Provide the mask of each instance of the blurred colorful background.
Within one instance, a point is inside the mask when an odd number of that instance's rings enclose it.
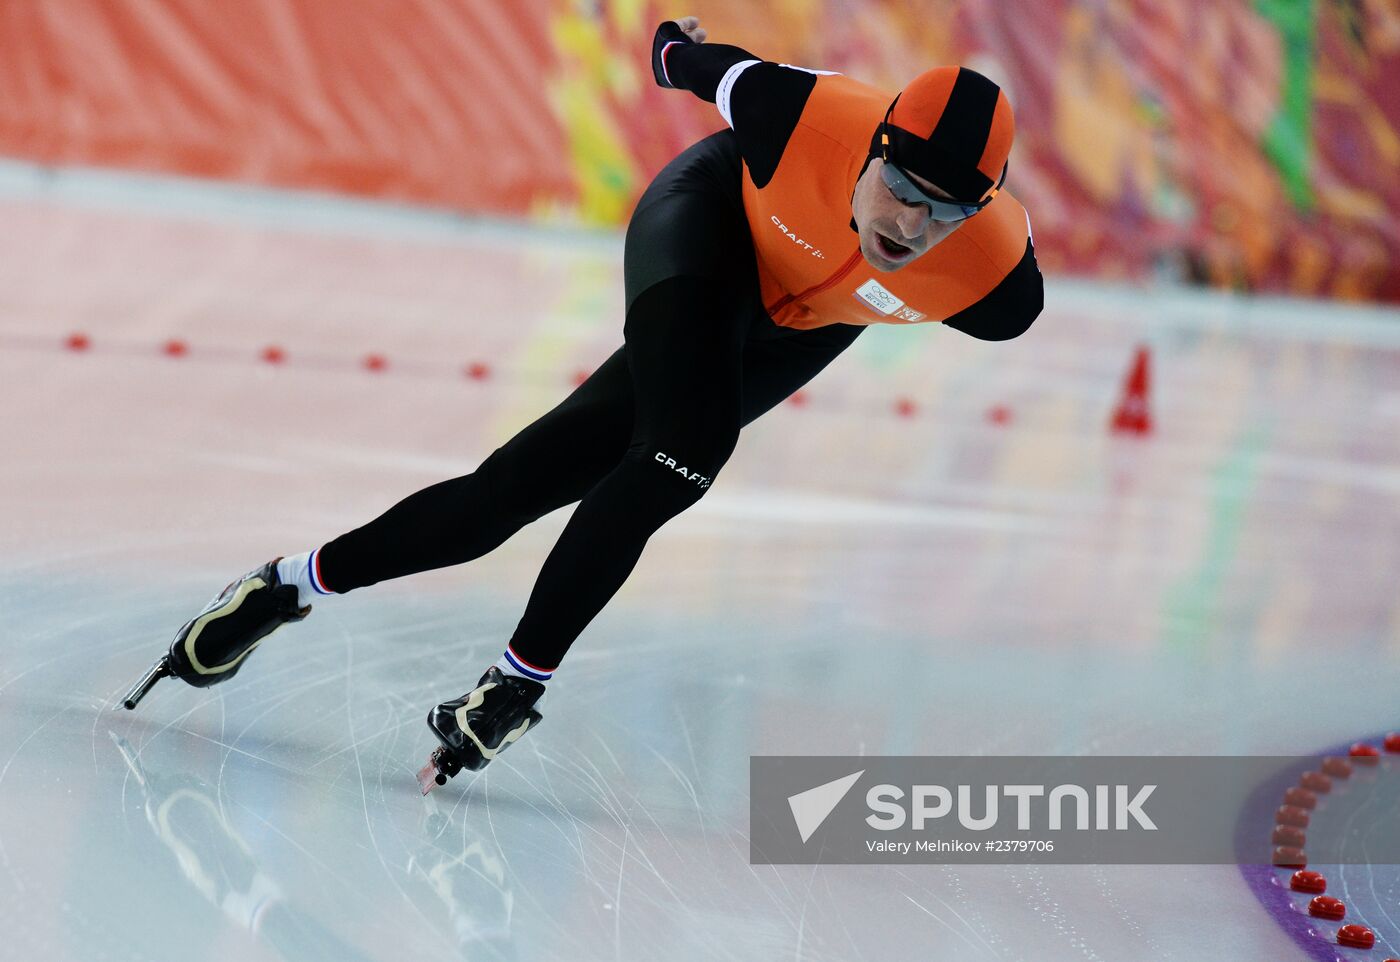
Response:
[[[1353,299],[1400,300],[1400,0],[1102,0],[1088,3],[1063,0],[777,0],[692,0],[679,6],[639,0],[528,0],[500,3],[429,0],[166,0],[136,4],[123,0],[9,0],[0,11],[0,153],[45,164],[117,167],[348,193],[557,224],[620,226],[649,178],[679,149],[721,124],[713,109],[685,94],[656,88],[649,71],[649,40],[660,19],[698,14],[713,40],[734,43],[768,59],[836,70],[894,90],[932,63],[965,62],[1000,81],[1011,93],[1020,131],[1010,178],[1033,215],[1041,263],[1048,271],[1106,278],[1163,278],[1237,289]]]
[[[751,755],[1317,755],[1396,729],[1400,663],[1400,0],[809,0],[592,3],[546,0],[1,0],[0,17],[0,399],[0,957],[51,962],[550,962],[840,962],[917,959],[921,962],[1400,958],[1400,869],[1321,865],[1354,922],[1375,928],[1375,950],[1342,949],[1269,865],[1247,878],[1234,866],[756,866],[749,863]],[[988,343],[936,325],[874,325],[802,392],[747,428],[713,490],[654,537],[632,577],[571,651],[548,695],[545,725],[482,774],[421,798],[414,774],[434,744],[423,716],[500,656],[570,509],[550,513],[480,560],[324,600],[228,684],[198,691],[166,681],[133,713],[118,701],[185,620],[238,573],[359,526],[411,492],[466,472],[583,381],[623,340],[622,226],[653,171],[721,122],[712,106],[653,84],[648,47],[660,19],[697,14],[712,36],[774,60],[841,71],[894,90],[934,62],[967,62],[1009,88],[1020,132],[1008,182],[1029,210],[1047,283],[1045,312],[1023,337]],[[1361,770],[1318,802],[1317,823],[1393,832],[1400,813],[1370,799]],[[1247,824],[1256,859],[1268,855],[1270,824]]]

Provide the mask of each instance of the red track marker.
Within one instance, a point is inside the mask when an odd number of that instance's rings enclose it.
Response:
[[[1299,786],[1307,790],[1320,794],[1325,794],[1331,792],[1332,782],[1328,776],[1320,772],[1310,771],[1304,773],[1299,779]]]
[[[1353,769],[1351,763],[1343,758],[1335,756],[1328,756],[1323,759],[1321,770],[1331,777],[1344,779],[1350,777]]]
[[[1346,914],[1346,907],[1343,902],[1331,896],[1319,895],[1312,899],[1309,904],[1308,911],[1311,916],[1335,921],[1343,919]]]
[[[1352,924],[1343,926],[1338,930],[1337,937],[1338,944],[1350,947],[1369,949],[1373,947],[1375,942],[1374,932],[1364,926]]]
[[[1294,787],[1286,790],[1284,794],[1284,801],[1286,805],[1310,810],[1316,808],[1317,800],[1315,794],[1305,789]]]
[[[1326,891],[1327,883],[1325,877],[1319,872],[1307,870],[1299,870],[1292,875],[1290,882],[1290,888],[1295,891],[1313,894],[1319,894]]]
[[[1373,766],[1378,763],[1380,752],[1374,746],[1363,743],[1355,743],[1349,750],[1349,755],[1355,764]]]

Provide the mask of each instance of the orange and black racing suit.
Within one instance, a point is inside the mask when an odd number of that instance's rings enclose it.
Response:
[[[566,399],[494,452],[473,473],[419,491],[375,520],[324,545],[319,558],[322,580],[333,591],[345,591],[394,577],[469,561],[490,551],[530,521],[574,501],[580,502],[541,571],[509,648],[530,665],[551,669],[629,575],[650,535],[703,496],[734,448],[740,429],[804,385],[873,323],[936,323],[994,341],[1023,333],[1040,311],[1043,293],[1024,208],[1006,191],[933,249],[896,272],[878,275],[862,260],[851,214],[851,195],[891,96],[844,77],[760,61],[735,46],[690,43],[672,23],[657,33],[652,61],[659,83],[689,90],[716,105],[730,127],[691,146],[664,168],[645,191],[629,223],[624,253],[625,343]]]

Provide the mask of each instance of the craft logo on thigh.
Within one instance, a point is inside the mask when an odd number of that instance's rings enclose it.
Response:
[[[680,474],[688,480],[696,482],[702,488],[708,488],[711,483],[711,478],[703,475],[698,472],[691,472],[686,466],[680,465],[675,459],[670,457],[663,452],[657,452],[655,460],[670,469]]]

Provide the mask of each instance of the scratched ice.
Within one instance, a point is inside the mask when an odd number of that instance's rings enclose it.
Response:
[[[619,245],[338,206],[65,178],[43,188],[11,169],[0,180],[0,383],[3,387],[0,553],[0,929],[12,958],[105,959],[1087,960],[1303,957],[1230,867],[753,867],[747,860],[747,765],[751,753],[1300,753],[1394,726],[1400,571],[1400,318],[1393,312],[1055,284],[1047,314],[1019,341],[985,345],[940,329],[872,330],[810,388],[808,405],[783,407],[750,429],[711,494],[654,539],[633,579],[578,643],[543,704],[544,724],[475,781],[463,775],[423,800],[412,777],[432,746],[425,710],[462,690],[501,650],[565,514],[547,517],[480,562],[335,598],[271,640],[232,683],[202,692],[163,681],[134,714],[114,711],[117,698],[188,616],[231,577],[277,553],[301,550],[359,523],[423,484],[465,472],[614,348],[620,331]],[[1102,431],[1117,383],[1137,341],[1154,346],[1158,435],[1144,441],[1111,439]],[[1393,882],[1352,869],[1344,884],[1393,896]],[[74,329],[92,338],[86,353],[59,348]],[[272,342],[287,352],[279,368],[256,360]],[[379,374],[359,367],[371,350],[390,358]],[[159,352],[175,336],[191,345],[180,360]],[[462,377],[472,360],[490,364],[490,378]],[[895,414],[899,396],[918,402],[914,418]],[[1008,425],[984,417],[998,403],[1012,410]]]

